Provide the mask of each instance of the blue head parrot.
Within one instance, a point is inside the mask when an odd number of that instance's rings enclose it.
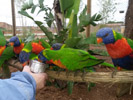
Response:
[[[97,37],[97,41],[98,43],[103,42],[105,45],[109,54],[111,57],[114,64],[118,69],[122,69],[133,70],[133,40],[125,38],[126,37],[122,36],[123,35],[119,33],[110,28],[103,28],[99,30],[96,35]]]

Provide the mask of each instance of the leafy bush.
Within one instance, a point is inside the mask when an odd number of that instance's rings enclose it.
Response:
[[[84,46],[87,44],[90,44],[83,41],[86,41],[86,39],[79,35],[79,32],[83,32],[84,31],[86,26],[91,25],[95,26],[97,21],[101,20],[101,15],[97,14],[96,14],[91,17],[90,14],[87,14],[87,7],[84,7],[84,8],[79,15],[80,16],[77,16],[79,12],[79,8],[80,0],[69,0],[69,3],[68,0],[60,0],[60,4],[61,12],[60,16],[57,17],[61,17],[61,18],[63,25],[63,29],[56,33],[58,34],[56,35],[55,35],[48,29],[53,25],[55,26],[53,27],[57,30],[57,28],[55,24],[55,18],[52,12],[52,9],[47,6],[43,4],[44,0],[39,0],[37,4],[35,4],[34,5],[33,0],[29,0],[29,2],[25,3],[22,7],[22,9],[18,12],[21,14],[33,20],[40,29],[44,32],[48,39],[50,44],[56,43],[57,42],[62,43],[66,43],[66,44],[68,47],[84,49],[85,48],[89,48]],[[41,13],[44,12],[44,22],[35,20],[33,16],[31,15],[35,13],[36,11],[38,16],[40,12]],[[67,24],[66,18],[69,22]],[[43,24],[45,23],[43,22],[47,23],[47,25]],[[35,9],[38,8],[39,8],[39,10]],[[48,26],[49,28],[46,27]],[[29,12],[30,10],[30,14]]]

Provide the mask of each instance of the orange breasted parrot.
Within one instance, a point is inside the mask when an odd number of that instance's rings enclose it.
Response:
[[[6,40],[1,30],[0,31],[0,56],[1,56],[6,47]]]
[[[108,28],[103,28],[98,31],[96,35],[97,39],[97,41],[98,43],[103,42],[105,45],[110,56],[111,56],[114,66],[115,66],[119,69],[122,69],[133,70],[133,40],[129,39],[126,39],[126,38],[121,35],[123,34],[118,33],[112,29],[107,27]]]
[[[43,50],[42,55],[43,56],[49,61],[61,68],[69,70],[74,70],[81,69],[85,67],[95,66],[96,65],[100,64],[104,62],[104,60],[98,59],[91,55],[87,52],[83,50],[68,48],[63,48],[59,50],[55,50],[45,49]]]
[[[18,57],[19,55],[19,54],[24,47],[24,43],[22,43],[21,39],[16,36],[14,36],[10,38],[9,43],[12,47],[13,45],[14,52]]]
[[[8,47],[7,46],[0,57],[0,68],[4,62],[15,56],[15,54],[13,50],[13,47],[11,46]]]
[[[43,50],[46,48],[50,48],[51,46],[43,39],[38,39],[27,43],[26,44],[22,50],[19,56],[19,58],[20,62],[24,65],[23,66],[31,59],[38,59],[38,54]]]
[[[7,43],[5,38],[1,30],[0,31],[0,68],[4,62],[9,59],[13,57],[14,56],[13,47],[7,47],[6,45]]]

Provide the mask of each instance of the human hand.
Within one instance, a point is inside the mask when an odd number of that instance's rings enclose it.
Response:
[[[46,73],[32,73],[30,70],[30,68],[28,65],[24,66],[23,71],[23,72],[27,72],[35,79],[37,87],[36,89],[38,90],[44,87],[45,83],[46,83],[47,75]]]

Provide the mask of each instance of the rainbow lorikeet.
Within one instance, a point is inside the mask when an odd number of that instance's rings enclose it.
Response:
[[[121,69],[133,70],[133,40],[124,38],[122,35],[122,34],[116,32],[110,28],[103,28],[99,30],[96,35],[97,37],[97,41],[98,43],[103,42],[105,45],[110,56],[111,56],[114,66],[115,66],[119,69],[123,68]]]
[[[24,65],[23,66],[31,59],[37,59],[38,58],[38,54],[43,50],[46,48],[50,48],[51,46],[43,39],[38,39],[27,43],[26,44],[22,50],[19,56],[19,58],[20,62]]]
[[[54,50],[58,50],[64,45],[62,43],[56,43],[52,45],[52,49]]]
[[[43,55],[43,49],[38,55],[39,60],[38,58],[38,60],[43,63],[48,64],[51,66],[55,66],[54,65],[51,61],[47,61],[49,60]],[[51,50],[58,50],[62,48],[63,44],[61,43],[54,43],[51,48]]]
[[[1,30],[0,31],[0,68],[4,62],[9,59],[13,57],[14,56],[13,47],[7,47],[6,45],[7,43],[5,38]]]
[[[12,47],[13,46],[14,53],[18,56],[23,48],[24,48],[24,43],[22,43],[22,40],[16,36],[14,36],[10,38],[9,43]]]
[[[85,67],[88,67],[103,63],[104,61],[105,60],[98,59],[93,56],[92,56],[87,52],[83,50],[68,48],[63,48],[59,50],[56,50],[44,49],[41,55],[43,55],[40,57],[44,57],[43,56],[51,62],[61,68],[69,70],[74,70],[81,69]],[[39,55],[38,58],[40,59]]]
[[[11,58],[15,56],[15,54],[13,50],[13,47],[11,46],[8,47],[7,46],[0,57],[0,66],[2,66],[2,65],[5,61],[10,59]]]
[[[0,31],[0,56],[1,56],[6,47],[6,40],[1,30]]]
[[[43,56],[43,51],[41,51],[38,55],[38,59],[39,61],[44,63],[47,64],[54,66],[52,65],[54,65],[53,62],[49,61],[45,56],[44,54]],[[53,44],[51,50],[58,50],[63,48],[67,48],[65,46],[67,45],[59,43],[58,43],[54,43],[56,44]],[[114,67],[113,65],[106,62],[102,62],[104,63],[99,64],[103,66]],[[89,52],[88,50],[89,54],[94,55],[99,55],[93,52],[94,51],[89,50]]]

